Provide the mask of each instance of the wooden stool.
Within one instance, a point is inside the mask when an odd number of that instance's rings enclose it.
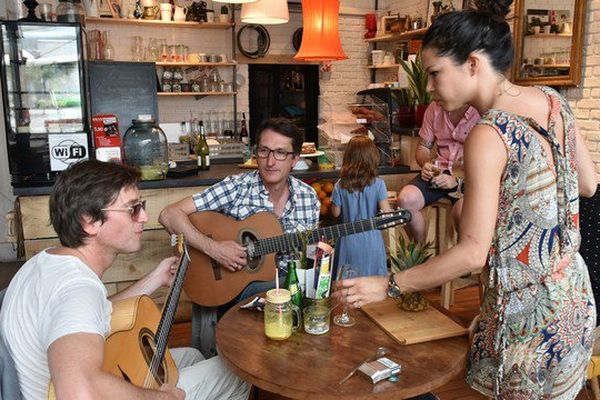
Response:
[[[453,206],[451,201],[447,199],[440,199],[424,209],[427,226],[426,241],[430,241],[434,244],[435,254],[439,255],[457,243],[457,233],[453,225],[452,215],[451,211]],[[452,280],[443,284],[441,288],[440,304],[447,310],[454,301],[452,286]]]

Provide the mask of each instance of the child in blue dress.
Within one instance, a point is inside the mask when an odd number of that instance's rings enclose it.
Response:
[[[341,214],[343,223],[374,217],[380,210],[386,212],[391,210],[387,197],[387,190],[384,181],[377,177],[380,158],[378,150],[372,140],[365,136],[355,136],[348,143],[345,150],[339,179],[334,188],[332,196],[331,212],[336,218]],[[357,267],[360,276],[383,275],[388,276],[385,248],[381,231],[373,230],[339,238],[336,243],[335,263],[339,266],[346,264],[351,264]]]

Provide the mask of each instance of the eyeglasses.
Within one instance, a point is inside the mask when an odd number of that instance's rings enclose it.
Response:
[[[142,200],[137,203],[129,207],[117,208],[104,208],[100,210],[103,211],[108,211],[129,212],[130,214],[132,219],[135,220],[139,219],[141,211],[145,210],[146,204],[146,200]]]
[[[286,160],[287,157],[294,154],[294,152],[289,152],[281,149],[273,150],[266,147],[259,147],[257,150],[257,157],[260,158],[265,159],[269,157],[270,153],[273,153],[275,160],[282,161]]]

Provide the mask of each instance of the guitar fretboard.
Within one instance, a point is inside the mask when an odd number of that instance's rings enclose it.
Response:
[[[290,233],[275,237],[262,239],[255,242],[253,249],[253,257],[255,257],[276,252],[288,252],[294,249],[302,248],[303,244],[303,236],[306,236],[306,242],[309,244],[315,243],[322,239],[329,240],[340,237],[372,230],[377,229],[377,217],[374,218],[351,222],[341,224],[298,233]]]

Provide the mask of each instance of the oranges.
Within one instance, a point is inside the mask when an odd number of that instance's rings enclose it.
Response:
[[[323,217],[328,215],[330,211],[331,201],[331,194],[334,188],[334,182],[327,180],[323,180],[312,183],[311,186],[315,191],[321,203],[320,210],[320,215]]]

